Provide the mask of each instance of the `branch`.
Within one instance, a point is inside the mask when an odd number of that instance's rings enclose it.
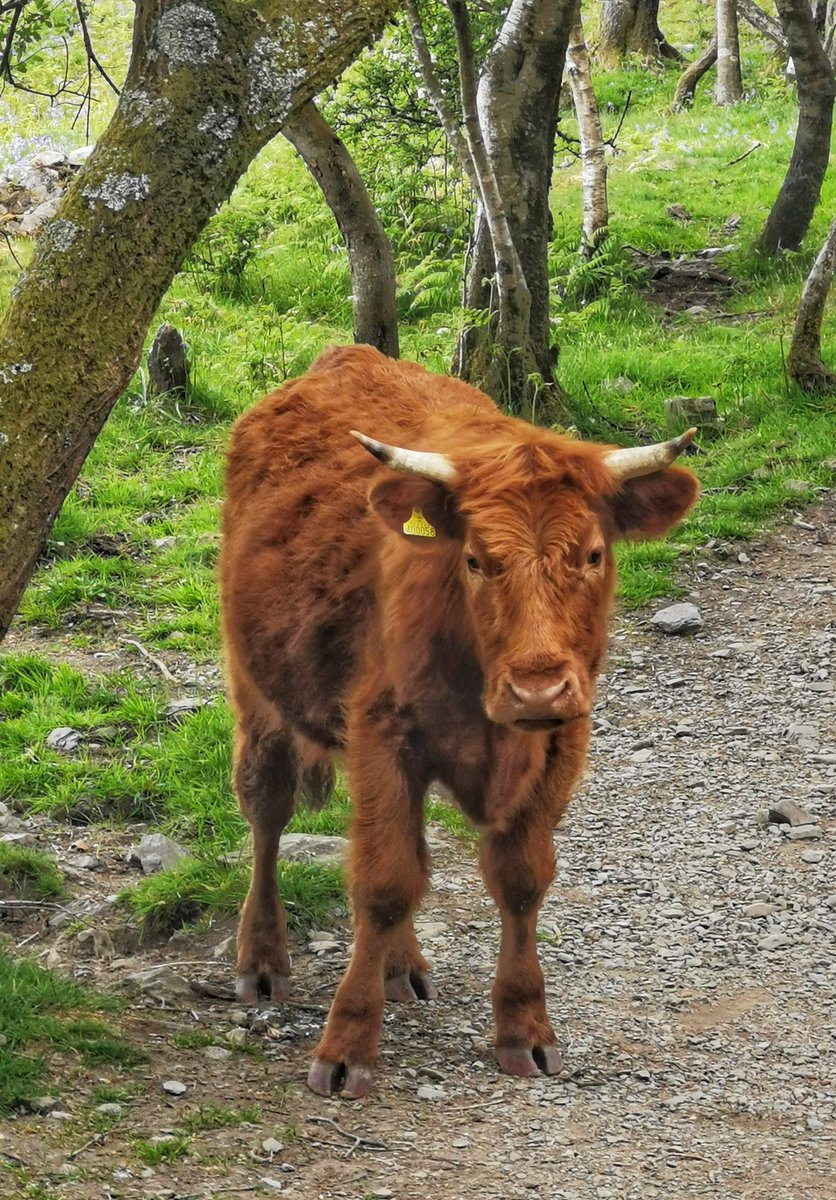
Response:
[[[766,12],[753,0],[737,0],[739,13],[748,23],[785,54],[788,52],[787,42],[780,24],[776,19]]]
[[[120,90],[114,83],[95,54],[90,37],[82,0],[75,0],[75,5],[78,16],[88,62],[88,72],[90,63],[93,64],[117,96],[120,94]]]

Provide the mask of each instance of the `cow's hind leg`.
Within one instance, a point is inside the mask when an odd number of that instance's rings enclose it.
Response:
[[[481,847],[482,868],[487,885],[500,911],[502,926],[500,951],[492,994],[492,1001],[496,1026],[496,1054],[501,1070],[519,1076],[551,1075],[559,1073],[563,1065],[552,1027],[546,1014],[544,981],[536,950],[536,926],[538,911],[554,873],[553,824],[544,813],[535,811],[521,815],[511,829],[484,834]]]
[[[278,890],[276,871],[280,835],[292,812],[297,782],[297,765],[291,737],[284,730],[254,725],[238,728],[233,781],[242,813],[251,827],[253,839],[253,864],[250,888],[242,910],[237,937],[236,996],[242,1003],[255,1004],[261,991],[277,1002],[286,1001],[289,990],[290,960],[287,952],[285,916]]]
[[[420,951],[412,922],[404,921],[398,935],[387,954],[385,969],[385,996],[387,1000],[401,1002],[437,999],[438,989],[430,973],[430,966]]]

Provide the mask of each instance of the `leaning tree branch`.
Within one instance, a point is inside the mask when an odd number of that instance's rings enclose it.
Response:
[[[718,49],[717,33],[715,28],[712,38],[702,55],[687,67],[680,76],[676,86],[673,100],[675,107],[684,107],[690,104],[693,100],[697,85],[702,78],[717,61]]]
[[[804,390],[831,393],[836,391],[836,375],[827,368],[821,358],[821,329],[825,305],[831,285],[836,264],[836,220],[834,220],[805,283],[800,300],[787,361],[787,368],[790,375]]]
[[[755,30],[772,43],[784,54],[788,53],[787,41],[780,24],[776,19],[766,12],[753,0],[737,0],[738,12]]]
[[[96,55],[91,40],[84,10],[82,0],[76,0],[75,5],[78,17],[89,68],[90,63],[94,66],[110,87],[118,97],[120,91],[107,72]]]

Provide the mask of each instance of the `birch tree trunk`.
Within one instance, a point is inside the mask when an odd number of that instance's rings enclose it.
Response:
[[[336,135],[313,103],[309,103],[286,123],[282,132],[295,148],[318,184],[335,218],[346,247],[352,287],[353,335],[355,342],[372,345],[391,357],[398,358],[399,351],[394,254],[391,245],[354,161],[340,138]]]
[[[567,55],[567,73],[579,131],[581,160],[582,200],[583,208],[581,251],[589,257],[606,234],[609,218],[607,190],[607,171],[604,142],[597,101],[593,89],[589,57],[578,7],[575,22],[570,33]]]
[[[836,70],[836,0],[828,0],[825,17],[824,34],[824,48],[833,69]]]
[[[715,0],[717,52],[715,102],[719,105],[728,105],[738,103],[742,98],[743,93],[740,60],[737,0]]]
[[[457,352],[458,374],[482,387],[512,411],[547,424],[565,418],[561,394],[553,379],[554,356],[550,346],[548,256],[551,218],[548,204],[560,88],[575,0],[514,0],[484,67],[478,90],[478,117],[510,232],[530,297],[526,336],[515,344],[501,341],[495,322],[464,329]],[[481,208],[477,216],[465,295],[466,308],[496,312],[493,292],[494,254],[488,223]]]
[[[39,239],[31,264],[18,283],[0,328],[0,547],[4,567],[0,584],[0,638],[5,634],[48,530],[112,406],[134,372],[150,320],[173,277],[201,230],[262,146],[320,89],[333,80],[382,28],[395,6],[390,0],[332,0],[325,15],[316,0],[286,0],[255,6],[232,0],[138,0],[127,79],[111,123],[61,201],[58,213]]]
[[[757,249],[773,255],[783,249],[797,250],[803,240],[819,198],[822,183],[829,161],[833,109],[836,86],[833,70],[817,33],[808,0],[775,0],[787,42],[788,50],[796,68],[799,115],[795,141],[788,170],[778,195],[756,242]]]
[[[804,285],[795,323],[787,364],[789,374],[805,391],[836,392],[836,374],[827,369],[821,358],[821,326],[826,302],[831,285],[836,263],[836,219],[831,224],[828,234]]]
[[[738,0],[737,6],[739,16],[744,18],[747,22],[780,51],[786,55],[786,41],[780,23],[764,11],[755,0]]]
[[[661,57],[682,60],[681,54],[667,42],[658,25],[659,0],[602,0],[597,39],[597,55],[606,66],[614,67],[629,53],[636,53],[649,61]]]

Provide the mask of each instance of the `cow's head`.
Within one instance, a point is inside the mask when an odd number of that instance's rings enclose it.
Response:
[[[544,730],[589,713],[593,698],[594,684],[606,647],[606,622],[615,580],[612,546],[615,540],[660,536],[683,517],[698,495],[698,482],[690,472],[669,465],[692,439],[694,430],[668,442],[631,450],[575,442],[513,421],[521,440],[488,439],[449,453],[407,450],[354,434],[375,457],[397,472],[374,485],[369,501],[385,524],[420,551],[441,554],[460,575],[476,652],[484,677],[483,706],[491,721],[525,730]]]

